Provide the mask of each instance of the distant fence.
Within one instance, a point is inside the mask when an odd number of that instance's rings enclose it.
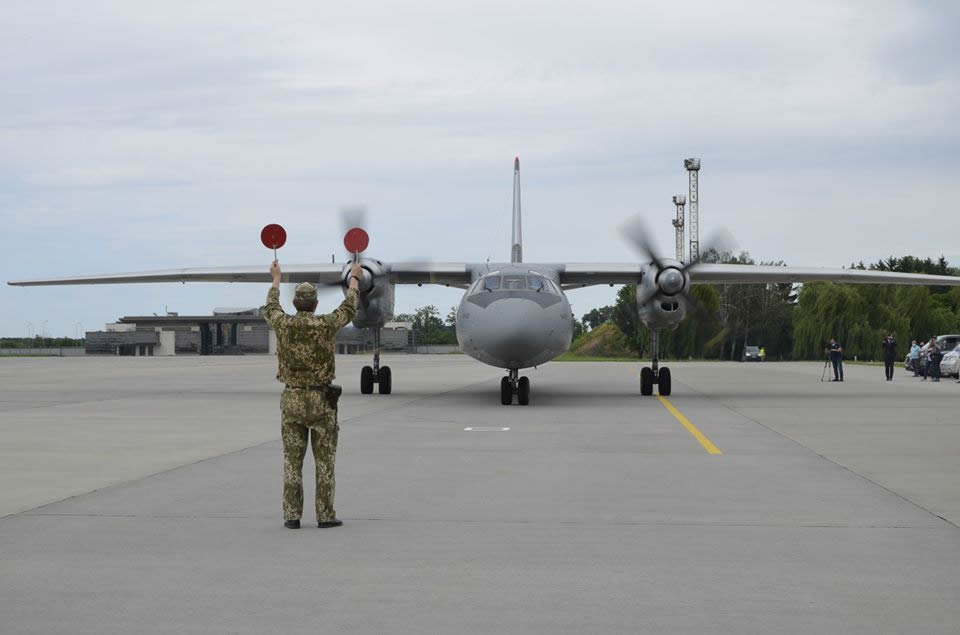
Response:
[[[0,357],[5,356],[42,356],[73,357],[84,356],[86,352],[84,347],[58,347],[56,348],[0,348]]]
[[[429,345],[427,346],[414,346],[404,349],[404,352],[414,354],[443,354],[460,353],[460,348],[456,345]]]

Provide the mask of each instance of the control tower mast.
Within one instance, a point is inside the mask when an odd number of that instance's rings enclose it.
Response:
[[[698,176],[701,165],[700,158],[689,158],[684,160],[684,167],[688,171],[689,179],[689,205],[690,245],[689,252],[690,262],[695,262],[699,260],[699,228],[698,205],[699,198],[698,183]]]
[[[684,260],[684,207],[686,203],[686,196],[681,194],[672,197],[673,202],[676,206],[676,218],[672,221],[676,231],[676,259],[682,263]]]

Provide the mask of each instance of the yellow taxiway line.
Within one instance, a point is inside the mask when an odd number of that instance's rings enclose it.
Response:
[[[687,430],[704,448],[710,455],[719,455],[723,452],[713,444],[707,437],[664,397],[658,395],[658,398],[664,406]]]

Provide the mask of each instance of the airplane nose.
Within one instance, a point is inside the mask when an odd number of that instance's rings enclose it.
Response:
[[[524,367],[529,361],[541,355],[546,348],[550,327],[540,319],[544,309],[534,302],[520,298],[501,300],[483,312],[483,317],[474,323],[472,337],[475,344],[489,355],[499,360],[507,367]]]

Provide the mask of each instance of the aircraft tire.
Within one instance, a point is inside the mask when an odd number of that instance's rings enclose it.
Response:
[[[641,383],[641,395],[648,396],[653,394],[653,370],[647,366],[641,369],[640,377]]]
[[[507,377],[502,377],[500,387],[501,405],[511,405],[513,400],[513,391],[511,383]]]
[[[530,382],[528,377],[520,377],[518,383],[518,387],[517,396],[518,404],[525,406],[530,404]]]
[[[362,394],[372,394],[374,382],[373,379],[373,368],[369,366],[363,366],[361,373],[360,385]]]
[[[671,374],[669,368],[662,367],[659,372],[658,390],[660,395],[665,397],[671,395],[672,383]]]
[[[389,366],[384,366],[380,368],[379,375],[378,389],[380,394],[387,395],[391,394],[392,388],[392,372]]]

